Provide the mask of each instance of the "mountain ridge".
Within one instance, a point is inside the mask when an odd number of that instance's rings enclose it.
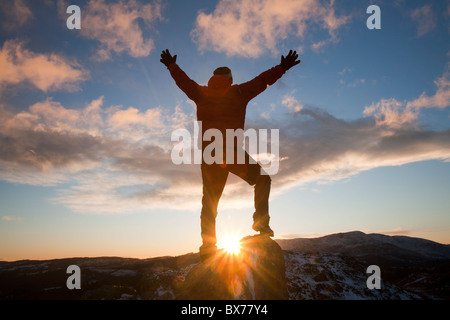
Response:
[[[371,233],[367,234],[360,231],[352,231],[350,232],[336,233],[315,238],[276,239],[277,242],[283,250],[295,250],[305,252],[336,252],[345,254],[356,257],[383,256],[383,260],[387,259],[390,263],[395,264],[396,261],[402,264],[406,259],[418,263],[438,259],[450,259],[450,245],[440,243],[426,239],[406,236],[392,236],[376,233]]]
[[[380,234],[366,234],[360,231],[342,232],[315,238],[275,239],[282,250],[285,262],[286,282],[290,300],[325,299],[329,300],[354,299],[371,299],[386,300],[409,299],[439,299],[450,300],[450,246],[425,239],[403,236],[391,236]],[[177,293],[191,270],[201,262],[198,253],[189,253],[178,256],[166,256],[143,259],[114,257],[77,257],[46,260],[19,260],[11,262],[0,262],[0,299],[157,299],[174,300],[178,299]],[[69,276],[66,272],[67,267],[73,264],[78,265],[82,271],[81,282],[82,290],[67,290],[66,281]],[[382,290],[369,290],[365,282],[369,276],[366,272],[369,265],[378,265],[381,270]]]

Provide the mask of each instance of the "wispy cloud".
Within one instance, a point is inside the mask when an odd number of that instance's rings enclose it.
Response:
[[[434,95],[430,96],[423,92],[420,97],[408,103],[406,107],[411,108],[419,109],[424,108],[437,108],[442,109],[450,106],[450,64],[448,64],[446,70],[443,75],[436,80],[434,82],[437,88],[437,90]]]
[[[122,0],[113,3],[102,0],[92,0],[84,7],[81,34],[85,37],[100,42],[100,47],[97,52],[96,58],[102,61],[112,59],[112,53],[120,54],[125,52],[133,57],[143,57],[148,56],[154,47],[154,43],[153,39],[144,36],[143,28],[149,28],[155,21],[162,20],[161,9],[162,8],[161,1],[156,0],[151,3],[143,4],[139,1],[135,0]]]
[[[286,107],[289,111],[293,113],[301,111],[303,109],[304,105],[297,100],[294,96],[290,95],[285,95],[284,98],[283,96],[282,105]]]
[[[18,40],[6,40],[0,51],[0,64],[2,68],[0,75],[0,86],[14,85],[20,83],[30,83],[35,87],[45,92],[62,89],[72,91],[78,89],[78,84],[83,81],[87,80],[89,76],[89,72],[81,67],[79,64],[60,55],[56,54],[43,54],[33,52],[24,48],[24,43]]]
[[[353,88],[357,87],[366,83],[366,79],[362,78],[353,79],[351,80],[347,80],[347,75],[352,73],[353,71],[353,69],[349,68],[345,68],[341,71],[337,73],[341,76],[340,77],[339,84],[342,85]]]
[[[430,4],[425,4],[425,5],[412,11],[410,14],[411,19],[417,24],[417,36],[420,37],[430,32],[436,28],[436,19]]]
[[[345,74],[353,72],[352,71],[352,69],[350,68],[345,68],[341,71],[337,73],[342,76]]]
[[[394,236],[395,235],[410,235],[414,233],[415,231],[412,230],[399,227],[398,227],[391,230],[387,230],[379,232],[377,232],[377,233]]]
[[[433,232],[433,230],[427,229],[408,229],[400,227],[395,228],[387,230],[362,230],[362,232],[369,234],[373,233],[386,235],[391,236],[404,236],[415,237],[419,237],[423,238],[425,235]]]
[[[23,219],[20,217],[4,216],[2,216],[2,220],[7,221],[20,221]]]
[[[334,9],[334,0],[327,4],[316,0],[269,0],[255,1],[220,0],[213,13],[200,12],[197,17],[196,26],[192,33],[192,35],[200,50],[212,50],[225,53],[230,56],[258,57],[267,51],[277,52],[277,43],[289,36],[296,36],[302,39],[312,23],[327,31],[330,36],[313,44],[313,48],[318,50],[331,41],[337,41],[336,33],[338,29],[348,21],[347,17],[336,15]]]
[[[24,26],[27,22],[33,18],[33,14],[30,8],[27,6],[26,1],[22,0],[3,0],[0,4],[1,20],[1,24],[4,29],[11,31]]]

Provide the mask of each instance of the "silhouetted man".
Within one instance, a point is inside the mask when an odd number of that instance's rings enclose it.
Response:
[[[226,129],[244,129],[246,109],[248,102],[262,92],[270,85],[274,84],[290,68],[300,63],[297,52],[291,50],[286,57],[282,56],[280,64],[262,73],[251,81],[238,85],[232,85],[233,81],[231,70],[226,67],[217,68],[210,79],[207,86],[201,86],[189,78],[186,74],[176,63],[177,56],[172,56],[167,48],[161,55],[161,61],[169,70],[178,87],[197,105],[197,120],[202,122],[202,136],[209,129],[219,129],[224,138],[223,145],[226,150]],[[245,163],[226,163],[226,159],[220,164],[216,163],[206,164],[203,157],[201,167],[203,186],[203,191],[201,217],[201,234],[203,243],[200,249],[200,256],[204,262],[216,254],[216,229],[215,224],[217,213],[218,203],[223,191],[229,172],[238,176],[254,187],[254,193],[255,211],[253,215],[253,229],[262,235],[273,236],[274,233],[269,226],[269,197],[271,180],[270,176],[264,173],[260,165],[249,156],[247,152],[238,150],[234,146],[235,158],[238,152],[245,152]],[[202,156],[205,147],[209,144],[202,141]]]

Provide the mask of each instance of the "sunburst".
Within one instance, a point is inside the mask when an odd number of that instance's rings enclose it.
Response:
[[[238,236],[232,235],[228,235],[223,238],[221,242],[221,246],[225,251],[227,253],[231,255],[239,255],[241,247],[240,246],[240,239]]]

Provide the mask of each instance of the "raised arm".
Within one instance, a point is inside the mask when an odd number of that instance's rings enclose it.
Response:
[[[298,60],[298,54],[294,51],[290,50],[289,54],[285,57],[281,55],[281,63],[278,65],[262,73],[258,76],[252,80],[242,84],[239,86],[242,93],[247,100],[251,100],[252,99],[262,92],[269,86],[273,84],[288,70],[302,61]]]
[[[167,67],[171,74],[177,85],[190,99],[195,101],[197,99],[199,90],[198,89],[199,85],[194,81],[188,77],[186,73],[176,64],[177,55],[172,56],[167,48],[166,50],[162,52],[160,61]]]

